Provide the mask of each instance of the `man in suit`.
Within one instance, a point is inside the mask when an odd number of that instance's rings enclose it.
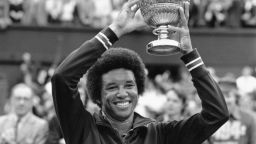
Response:
[[[25,84],[21,83],[14,86],[11,92],[11,100],[10,98],[11,106],[11,112],[8,114],[4,115],[0,117],[0,144],[41,144],[45,143],[46,138],[48,130],[48,125],[47,121],[40,118],[36,116],[32,113],[33,101],[34,94],[31,88]]]

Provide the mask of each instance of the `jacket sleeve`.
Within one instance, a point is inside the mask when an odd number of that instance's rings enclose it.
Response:
[[[181,58],[190,72],[192,76],[192,80],[195,87],[202,102],[202,109],[200,113],[194,115],[187,119],[181,121],[168,123],[166,128],[167,128],[166,132],[168,132],[167,137],[167,141],[171,141],[177,144],[188,144],[186,143],[200,144],[216,131],[220,127],[228,120],[229,114],[223,95],[220,89],[209,73],[206,69],[204,64],[199,54],[195,48],[193,51],[185,55]],[[173,139],[168,139],[169,134]]]
[[[52,84],[53,98],[55,108],[66,143],[78,143],[79,139],[81,139],[82,135],[86,137],[90,131],[93,123],[93,119],[89,112],[84,109],[77,87],[79,80],[94,63],[101,54],[113,44],[118,39],[114,32],[110,28],[106,28],[97,34],[96,36],[82,44],[79,48],[75,50],[65,58],[63,62],[58,66],[51,80]],[[86,131],[83,130],[86,129]]]

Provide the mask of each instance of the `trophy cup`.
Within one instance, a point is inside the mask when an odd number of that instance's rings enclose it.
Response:
[[[177,41],[169,38],[170,34],[174,33],[175,31],[170,32],[170,29],[168,32],[168,25],[177,26],[178,26],[180,19],[179,11],[179,7],[183,7],[183,2],[186,0],[141,0],[140,5],[140,10],[145,22],[151,27],[154,28],[153,33],[153,34],[158,36],[158,39],[153,41],[149,42],[146,47],[149,54],[156,55],[164,56],[165,55],[172,55],[178,53],[180,50],[180,43]]]

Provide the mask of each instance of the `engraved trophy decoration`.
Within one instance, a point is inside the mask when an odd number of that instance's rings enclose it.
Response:
[[[145,22],[151,27],[154,28],[153,33],[154,34],[158,36],[158,39],[153,41],[149,42],[146,47],[149,54],[156,55],[164,56],[165,55],[172,55],[178,53],[180,50],[180,43],[177,41],[169,38],[170,34],[174,33],[175,31],[171,32],[167,30],[168,26],[168,25],[177,26],[178,26],[180,19],[179,10],[178,12],[179,7],[183,7],[183,2],[189,0],[141,0],[140,5],[140,10]]]

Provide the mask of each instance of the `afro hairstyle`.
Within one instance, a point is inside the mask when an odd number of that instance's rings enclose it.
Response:
[[[145,66],[140,57],[137,53],[129,49],[123,48],[111,48],[104,52],[101,56],[90,68],[87,72],[87,80],[86,85],[87,91],[90,97],[94,103],[101,107],[101,99],[102,79],[102,75],[114,69],[123,68],[132,71],[135,77],[136,84],[137,86],[139,96],[140,95],[144,92],[145,86],[145,81],[146,75],[145,70]]]

